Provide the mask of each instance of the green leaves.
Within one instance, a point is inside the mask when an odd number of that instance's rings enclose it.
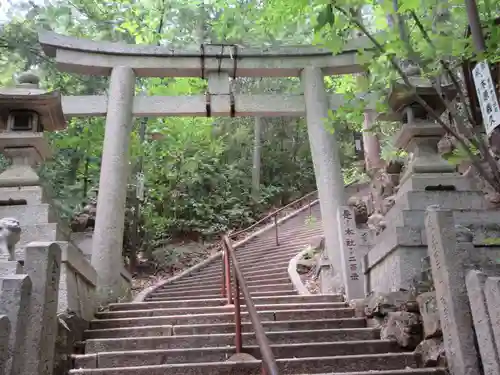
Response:
[[[328,25],[333,27],[335,20],[335,16],[333,6],[332,4],[327,4],[324,8],[318,15],[316,20],[317,22],[316,26],[315,26],[313,31],[318,32],[324,27]]]

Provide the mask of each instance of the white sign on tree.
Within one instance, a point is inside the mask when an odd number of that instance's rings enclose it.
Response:
[[[142,200],[140,201],[144,200],[144,195],[145,197],[144,191],[145,181],[144,174],[139,172],[136,176],[136,195],[137,199]]]
[[[486,61],[482,61],[475,66],[473,70],[473,77],[484,123],[487,135],[490,136],[494,129],[500,125],[500,111],[494,83],[490,71],[488,63]]]

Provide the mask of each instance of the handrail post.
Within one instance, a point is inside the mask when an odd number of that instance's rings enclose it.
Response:
[[[235,313],[234,317],[235,321],[235,343],[236,353],[242,353],[242,325],[241,318],[240,295],[240,288],[239,281],[235,274],[235,279],[234,277],[235,285],[235,292],[234,301]]]
[[[277,215],[275,215],[274,218],[275,233],[276,245],[279,246],[278,230],[277,219]]]
[[[226,298],[226,266],[225,268],[226,260],[224,260],[228,257],[227,250],[225,244],[223,243],[222,262],[222,280],[221,293],[223,298]]]
[[[227,300],[227,304],[232,304],[232,300],[231,281],[231,269],[230,260],[229,249],[226,248],[226,255],[224,259],[225,277],[225,287]]]

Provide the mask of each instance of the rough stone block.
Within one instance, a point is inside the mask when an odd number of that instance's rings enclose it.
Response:
[[[435,206],[431,206],[427,210],[425,225],[429,245],[428,249],[434,282],[444,340],[444,345],[451,372],[455,375],[479,375],[478,354],[475,347],[471,312],[465,286],[465,270],[462,264],[463,257],[458,248],[454,221],[452,212]]]
[[[438,307],[436,299],[436,292],[426,292],[428,293],[423,293],[418,296],[417,299],[419,306],[420,313],[422,318],[424,334],[424,338],[427,339],[434,337],[438,337],[442,336],[442,332],[440,319]]]
[[[55,243],[33,242],[26,247],[25,271],[33,281],[33,288],[27,339],[25,375],[35,374],[40,375],[51,375],[54,361],[54,351],[57,334],[57,320],[58,290],[60,278],[61,262],[61,248]]]
[[[0,206],[0,217],[13,217],[20,218],[23,228],[27,225],[34,225],[36,224],[53,222],[57,221],[57,216],[55,212],[49,204],[40,204],[36,205],[24,205],[4,206]]]
[[[8,261],[0,260],[0,277],[6,276],[10,275],[21,274],[23,269],[22,265],[19,262],[15,261]]]
[[[453,210],[453,215],[455,222],[455,224],[468,226],[472,225],[477,226],[485,226],[488,224],[495,224],[500,223],[500,211],[496,210]],[[386,217],[387,222],[394,226],[403,227],[424,228],[425,214],[425,210],[391,210]]]
[[[12,275],[0,278],[1,283],[0,304],[0,315],[6,315],[10,321],[11,327],[8,346],[9,346],[5,374],[10,375],[15,375],[24,374],[25,362],[26,362],[25,351],[27,328],[29,317],[30,302],[32,294],[32,283],[28,275]]]
[[[410,349],[415,349],[422,339],[422,327],[420,323],[420,318],[418,314],[401,311],[390,312],[382,326],[380,339],[385,340],[394,340],[402,347]]]
[[[489,375],[500,374],[500,364],[499,355],[496,349],[494,334],[484,291],[485,283],[488,277],[485,273],[475,270],[470,270],[466,276],[466,286],[471,308],[472,315],[480,354],[485,375]]]
[[[46,201],[46,197],[42,188],[38,186],[31,186],[29,187],[0,187],[0,201],[6,201],[11,200],[18,201],[22,200],[26,202],[27,205],[35,205],[43,203]]]
[[[464,210],[481,209],[487,209],[487,203],[482,192],[472,191],[462,192],[464,191],[430,191],[420,192],[409,192],[399,197],[395,203],[403,209],[412,210],[424,210],[429,206],[439,204],[442,209],[460,209]]]
[[[65,241],[65,235],[62,231],[59,225],[55,223],[46,223],[44,224],[40,224],[23,226],[23,230],[20,242],[18,244],[16,250],[16,259],[21,260],[25,260],[25,254],[24,249],[29,243],[34,242],[44,242]]]
[[[398,196],[402,195],[410,191],[429,191],[425,188],[432,187],[450,187],[450,186],[454,187],[456,191],[473,191],[472,185],[470,180],[457,173],[437,173],[435,174],[414,174],[408,177],[408,179],[399,187],[397,195]]]
[[[419,355],[422,362],[422,367],[446,367],[446,359],[444,347],[442,338],[432,338],[423,340],[415,349],[415,353]]]
[[[0,319],[0,374],[6,374],[5,369],[6,363],[9,357],[9,346],[10,326],[10,322],[7,316],[1,314]]]
[[[381,317],[387,316],[391,312],[395,312],[401,310],[406,310],[406,306],[410,303],[415,301],[415,296],[409,291],[402,290],[388,293],[377,292],[373,293],[365,299],[365,315],[368,317],[372,317],[376,316]]]

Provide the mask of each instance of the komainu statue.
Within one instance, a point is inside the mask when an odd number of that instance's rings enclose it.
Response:
[[[10,261],[15,261],[15,245],[19,242],[21,234],[21,229],[20,224],[18,220],[13,218],[2,218],[0,221],[0,259],[7,259]]]

